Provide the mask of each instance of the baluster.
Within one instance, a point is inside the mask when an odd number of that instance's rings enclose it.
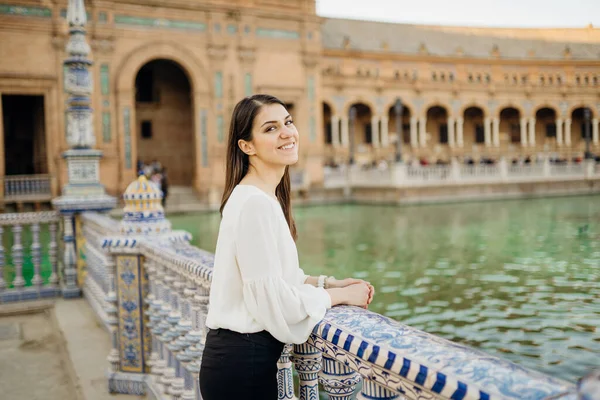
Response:
[[[188,336],[189,332],[193,329],[192,312],[192,308],[191,304],[196,290],[192,280],[188,279],[187,283],[182,292],[182,316],[178,328],[180,336],[177,340],[179,343],[180,351],[177,356],[177,358],[181,364],[179,375],[184,378],[184,383],[182,395],[182,399],[186,399],[190,397],[190,392],[193,397],[193,383],[194,377],[190,372],[188,366],[193,359],[189,353],[189,349],[192,344]]]
[[[32,285],[35,285],[38,290],[40,290],[42,286],[43,282],[41,275],[41,255],[40,234],[40,223],[33,223],[30,227],[32,235],[32,240],[31,251],[32,259],[34,266],[34,275],[32,279]]]
[[[0,225],[0,292],[4,291],[7,287],[6,282],[4,279],[5,256],[5,253],[3,245],[3,235],[4,227]]]
[[[282,354],[277,363],[278,369],[277,377],[278,383],[278,399],[281,400],[293,399],[294,397],[292,369],[292,364],[290,360],[290,354],[292,349],[292,345],[285,345]]]
[[[64,239],[64,252],[63,256],[64,272],[64,285],[62,291],[63,297],[68,298],[78,297],[80,294],[80,290],[77,286],[76,280],[77,276],[76,263],[77,258],[76,254],[74,233],[73,226],[73,215],[69,214],[65,214],[63,217]]]
[[[321,369],[322,363],[322,355],[320,351],[314,347],[305,343],[300,345],[294,345],[293,352],[291,358],[299,377],[300,382],[299,393],[299,400],[310,400],[319,398],[318,381],[318,374]]]
[[[112,256],[107,260],[107,264],[106,266],[109,279],[109,291],[106,296],[107,308],[106,307],[107,321],[111,338],[111,349],[107,358],[110,366],[109,368],[111,372],[118,372],[120,369],[120,360],[119,343],[118,339],[119,331],[118,327],[119,323],[118,314],[118,300],[116,292],[117,284],[116,269],[116,265]]]
[[[361,378],[359,374],[336,360],[324,354],[323,357],[323,370],[319,379],[324,389],[328,394],[330,400],[350,400],[358,383],[360,382]]]
[[[387,389],[370,380],[364,379],[362,388],[361,392],[357,396],[357,400],[403,400],[406,398],[398,394],[394,393]]]
[[[21,290],[25,285],[25,281],[23,277],[23,273],[22,269],[23,265],[23,248],[21,242],[21,238],[22,226],[18,224],[12,227],[13,237],[14,242],[12,248],[11,248],[13,263],[15,267],[15,277],[13,283],[14,289]]]
[[[57,242],[57,228],[58,226],[56,222],[51,222],[49,225],[50,239],[49,248],[48,246],[49,259],[51,266],[51,274],[48,281],[49,285],[53,288],[58,288],[57,258],[58,247]]]
[[[199,394],[199,386],[197,377],[200,371],[201,360],[204,346],[205,328],[203,321],[203,312],[206,310],[208,301],[208,290],[199,286],[192,296],[192,306],[191,313],[192,321],[192,329],[188,334],[186,338],[191,345],[187,348],[186,354],[191,358],[191,362],[185,367],[193,379],[193,387],[186,387],[186,391],[184,392],[183,399],[188,400],[195,400]]]

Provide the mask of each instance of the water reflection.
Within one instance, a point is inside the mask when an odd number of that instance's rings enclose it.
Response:
[[[470,345],[565,379],[576,380],[591,367],[600,365],[600,227],[600,202],[598,197],[569,198],[403,207],[343,205],[295,208],[300,237],[298,243],[301,264],[307,273],[362,277],[371,281],[379,289],[372,310],[432,333]],[[214,251],[219,220],[218,214],[172,217],[174,226],[192,231],[198,246]]]

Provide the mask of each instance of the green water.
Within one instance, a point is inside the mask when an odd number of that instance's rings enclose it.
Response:
[[[376,286],[377,293],[370,309],[428,332],[479,348],[485,351],[555,376],[574,381],[591,368],[600,366],[600,197],[567,198],[403,207],[343,205],[296,208],[294,212],[299,230],[298,246],[301,265],[307,273],[366,278]],[[194,237],[194,245],[214,252],[220,218],[218,214],[191,214],[169,217],[175,228],[188,230]]]

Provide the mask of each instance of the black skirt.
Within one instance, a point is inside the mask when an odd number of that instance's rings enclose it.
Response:
[[[200,389],[203,400],[233,400],[238,399],[277,400],[278,396],[277,379],[277,362],[283,350],[284,344],[275,339],[271,334],[266,331],[249,334],[244,334],[225,329],[211,329],[208,333],[202,358],[199,376]]]

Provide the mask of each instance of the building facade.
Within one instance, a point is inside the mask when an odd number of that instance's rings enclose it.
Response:
[[[100,176],[109,194],[121,193],[136,176],[138,162],[158,161],[167,167],[171,185],[193,187],[200,198],[213,201],[220,196],[224,182],[226,141],[232,108],[241,97],[255,93],[270,93],[282,99],[288,106],[302,136],[299,168],[314,187],[323,186],[325,164],[345,164],[351,158],[360,164],[394,160],[399,138],[403,160],[434,162],[461,159],[537,157],[540,153],[570,159],[583,156],[588,132],[592,152],[599,152],[598,121],[600,114],[600,30],[590,27],[579,29],[509,29],[424,26],[320,18],[316,14],[314,0],[155,0],[101,1],[87,1],[87,39],[90,44],[94,87],[92,102],[97,148],[103,151]],[[2,190],[9,191],[8,181],[21,186],[24,177],[42,176],[53,197],[67,181],[67,169],[61,154],[69,148],[66,141],[64,65],[68,35],[65,0],[0,0],[0,132],[4,145],[0,147],[0,174],[5,180]],[[394,105],[399,99],[403,107],[398,133]]]

